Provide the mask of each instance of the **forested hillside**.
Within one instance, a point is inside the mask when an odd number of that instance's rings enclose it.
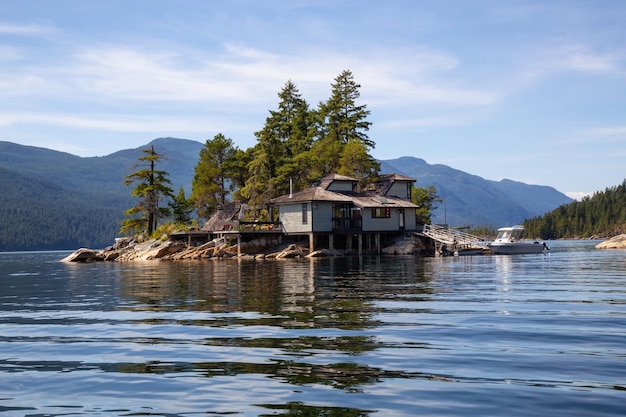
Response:
[[[626,232],[626,179],[621,185],[608,188],[602,192],[597,192],[593,196],[562,206],[544,215],[535,217],[524,222],[527,235],[547,239],[588,238],[605,238]]]
[[[120,204],[110,204],[106,194],[80,192],[65,188],[54,182],[8,170],[0,167],[0,188],[2,192],[2,204],[0,204],[0,251],[17,250],[39,250],[70,249],[89,246],[102,247],[112,243],[111,239],[118,231],[122,215],[118,208]]]
[[[131,190],[122,183],[124,176],[130,173],[144,147],[119,151],[107,156],[85,158],[47,149],[20,145],[8,142],[0,142],[0,251],[75,249],[79,247],[101,248],[112,244],[119,232],[124,210],[133,205]],[[168,157],[163,166],[169,173],[175,187],[185,186],[189,191],[201,143],[189,140],[168,138],[158,138],[149,143]]]

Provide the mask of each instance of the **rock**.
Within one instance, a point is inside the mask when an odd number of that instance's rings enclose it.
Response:
[[[94,250],[86,248],[80,248],[60,261],[65,262],[76,262],[83,263],[100,261],[104,261],[105,257],[100,253]]]
[[[398,241],[393,245],[382,249],[382,254],[397,255],[403,255],[410,254],[414,253],[416,249],[413,239],[403,239]]]
[[[600,249],[626,249],[626,234],[622,234],[613,237],[607,240],[596,245],[595,248]]]

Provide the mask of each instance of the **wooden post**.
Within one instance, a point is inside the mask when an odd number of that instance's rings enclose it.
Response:
[[[311,253],[315,250],[314,239],[314,233],[310,233],[309,236],[309,252]]]
[[[334,249],[334,235],[331,233],[329,236],[329,250],[333,251]]]
[[[358,254],[361,255],[362,255],[363,249],[363,237],[362,233],[359,233],[358,236]]]
[[[238,244],[237,251],[237,256],[240,257],[241,255],[241,235],[239,232],[237,235],[237,246]]]

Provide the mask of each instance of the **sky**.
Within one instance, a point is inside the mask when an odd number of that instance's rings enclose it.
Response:
[[[255,135],[279,101],[278,92],[291,80],[312,108],[329,98],[333,81],[343,70],[350,70],[360,87],[359,105],[367,105],[371,127],[367,136],[376,143],[372,156],[385,160],[411,155],[432,164],[442,164],[491,180],[507,179],[552,187],[574,198],[621,184],[626,175],[626,1],[619,0],[382,0],[262,0],[131,0],[0,0],[0,140],[58,150],[81,156],[102,156],[124,149],[139,147],[158,137],[176,137],[204,142],[221,132],[243,150],[256,144]]]

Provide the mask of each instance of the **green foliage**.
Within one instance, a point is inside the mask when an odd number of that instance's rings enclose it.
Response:
[[[280,101],[277,110],[271,111],[263,128],[255,134],[258,141],[252,152],[252,159],[249,166],[249,175],[239,195],[253,206],[260,206],[269,199],[288,193],[290,182],[295,190],[306,188],[314,181],[332,173],[337,173],[357,178],[362,184],[375,182],[381,165],[368,153],[375,145],[366,134],[371,123],[366,120],[369,113],[365,105],[357,105],[360,85],[354,82],[352,72],[344,71],[335,80],[331,87],[332,93],[330,98],[315,110],[310,110],[308,104],[301,96],[295,85],[289,80],[279,94]]]
[[[139,200],[135,206],[125,211],[124,214],[129,217],[122,222],[121,233],[127,234],[140,232],[146,230],[149,236],[157,228],[159,219],[170,215],[170,211],[168,207],[160,204],[165,200],[169,200],[172,196],[172,188],[167,184],[171,184],[166,171],[156,169],[156,164],[165,156],[156,152],[152,146],[142,151],[143,155],[138,158],[141,169],[124,177],[123,184],[128,185],[136,184],[131,194],[134,198],[138,196]]]
[[[416,211],[416,216],[417,224],[431,224],[431,212],[437,208],[436,204],[442,202],[442,199],[438,196],[434,186],[430,186],[427,188],[417,187],[413,186],[411,194],[411,201],[420,207]]]
[[[607,237],[626,232],[626,179],[621,185],[608,188],[603,192],[597,192],[593,196],[561,206],[553,211],[526,221],[523,224],[526,230],[526,235],[546,239],[588,238],[597,237]]]
[[[218,205],[224,204],[236,185],[232,178],[238,178],[241,161],[243,157],[233,145],[232,140],[219,133],[211,140],[207,140],[204,147],[200,151],[199,161],[195,169],[195,173],[192,185],[192,192],[191,199],[194,203],[200,216],[207,218],[214,212]]]
[[[356,140],[362,143],[368,148],[375,148],[375,143],[369,139],[365,132],[369,130],[371,123],[367,121],[370,111],[366,109],[366,105],[357,105],[356,102],[360,95],[359,89],[361,86],[354,81],[353,75],[350,70],[345,70],[336,78],[332,88],[331,96],[327,102],[320,105],[319,112],[323,120],[324,126],[324,136],[329,136],[333,140],[342,144],[346,144],[352,140]]]
[[[294,83],[289,80],[278,94],[280,100],[277,110],[271,111],[263,128],[255,133],[258,142],[252,150],[252,159],[249,169],[249,175],[241,192],[241,196],[247,200],[250,204],[259,205],[276,196],[287,193],[290,179],[294,182],[296,187],[304,186],[308,181],[308,175],[303,175],[307,170],[300,156],[310,150],[312,140],[311,131],[311,114],[307,102],[303,99]]]
[[[52,182],[5,169],[0,167],[0,187],[2,194],[0,209],[0,251],[75,249],[81,247],[101,248],[110,245],[118,229],[122,217],[120,211],[116,208],[119,202],[113,201],[109,197],[96,192],[88,193],[65,188]]]
[[[174,222],[181,225],[189,225],[191,222],[191,215],[194,209],[192,201],[185,196],[185,192],[182,186],[179,189],[178,194],[172,197],[169,206],[171,211],[172,217]]]

